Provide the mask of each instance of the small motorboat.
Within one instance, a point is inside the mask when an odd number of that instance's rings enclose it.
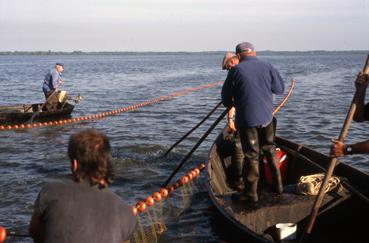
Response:
[[[17,124],[29,122],[33,122],[33,120],[53,120],[68,117],[72,113],[75,106],[67,102],[67,100],[71,100],[78,104],[82,100],[82,96],[78,95],[75,97],[68,97],[64,92],[66,91],[61,91],[62,96],[58,96],[56,102],[50,102],[30,104],[26,104],[6,105],[0,106],[0,125]]]
[[[58,119],[58,118],[70,116],[74,108],[74,105],[66,103],[62,108],[50,111],[46,110],[39,111],[43,104],[44,103],[37,103],[35,104],[24,104],[4,106],[0,106],[0,124],[18,124],[28,122],[35,114],[35,120],[50,119],[48,120],[54,119]]]

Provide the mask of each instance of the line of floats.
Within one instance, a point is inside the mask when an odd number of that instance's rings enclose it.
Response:
[[[63,119],[54,121],[42,122],[27,123],[10,125],[0,125],[0,131],[19,130],[29,129],[42,127],[53,126],[62,126],[67,125],[73,123],[77,123],[85,121],[89,121],[93,120],[102,119],[106,117],[116,115],[130,111],[136,110],[142,107],[147,106],[164,101],[170,100],[180,96],[183,96],[195,91],[220,85],[224,82],[222,81],[215,82],[184,90],[172,93],[172,94],[152,99],[126,107],[100,113],[94,115],[84,116],[67,119]]]
[[[145,200],[141,201],[138,202],[132,209],[132,211],[135,216],[139,213],[140,213],[144,212],[147,208],[147,206],[150,207],[154,206],[155,202],[159,202],[160,201],[164,198],[168,197],[170,193],[174,192],[177,189],[187,184],[192,181],[200,175],[201,171],[203,171],[206,166],[203,162],[199,166],[190,170],[183,176],[174,183],[169,186],[165,188],[161,188],[160,192],[155,192],[151,195],[153,196],[148,196]]]

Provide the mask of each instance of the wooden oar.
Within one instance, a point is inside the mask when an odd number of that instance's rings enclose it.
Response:
[[[309,221],[303,234],[300,242],[302,242],[311,234],[314,224],[317,215],[325,194],[325,189],[327,185],[329,180],[332,175],[337,162],[337,158],[332,158],[330,162],[329,167],[326,173],[322,184],[320,188],[318,196],[317,196],[312,209],[310,215]],[[358,93],[361,91],[357,89],[353,99],[349,110],[339,136],[338,141],[343,142],[346,137],[348,133],[348,130],[350,126],[355,112],[357,107],[356,100]],[[364,74],[369,74],[369,54],[363,69]]]
[[[169,154],[171,150],[175,147],[181,142],[196,129],[212,115],[215,111],[222,103],[223,102],[219,102],[202,120],[195,126],[189,131],[184,135],[175,143],[164,153],[162,157],[168,156],[166,155]]]
[[[210,127],[203,135],[198,141],[188,154],[184,157],[172,173],[168,178],[163,184],[162,186],[163,188],[167,186],[168,185],[170,181],[182,166],[191,156],[193,153],[205,139],[216,126],[224,117],[228,112],[230,108],[230,107],[223,111],[222,113]]]

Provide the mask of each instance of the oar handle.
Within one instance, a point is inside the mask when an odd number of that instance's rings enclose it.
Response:
[[[326,185],[328,184],[329,180],[332,175],[337,162],[337,158],[332,158],[330,162],[329,167],[325,176],[322,184],[311,211],[309,220],[302,238],[304,241],[306,234],[310,235],[312,231],[319,209],[324,197]],[[348,130],[351,124],[354,114],[356,110],[356,97],[360,90],[356,90],[355,94],[348,113],[347,114],[345,121],[340,133],[338,140],[342,142],[344,141],[348,133]],[[368,75],[369,71],[369,54],[363,69],[363,73]]]

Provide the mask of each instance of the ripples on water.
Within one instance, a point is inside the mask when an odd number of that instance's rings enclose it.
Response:
[[[166,159],[157,159],[159,155],[196,124],[216,105],[220,98],[220,86],[195,92],[185,96],[98,121],[70,125],[62,127],[52,127],[16,132],[12,131],[0,132],[0,199],[0,225],[18,228],[22,231],[26,230],[30,217],[34,200],[43,183],[49,180],[69,176],[69,166],[66,149],[69,136],[81,128],[94,127],[106,133],[111,140],[116,168],[116,179],[111,188],[132,205],[139,199],[145,197],[158,189],[178,163],[212,122],[208,121]],[[81,116],[114,109],[175,92],[184,89],[224,79],[227,74],[219,68],[224,53],[162,54],[151,54],[87,55],[0,56],[0,104],[35,103],[42,100],[41,84],[46,71],[53,66],[55,62],[63,62],[66,69],[64,76],[65,81],[64,88],[74,95],[80,92],[85,98],[75,109],[73,116]],[[327,154],[331,138],[338,136],[354,92],[353,81],[366,60],[366,53],[347,53],[260,55],[260,58],[270,62],[279,69],[288,87],[292,78],[298,81],[292,96],[278,114],[278,135],[309,146]],[[163,237],[163,242],[184,241],[188,242],[209,241],[218,241],[223,237],[213,225],[214,213],[201,179],[190,198],[190,203],[185,209],[171,200],[172,206],[167,209],[170,216],[167,221],[168,232]],[[206,160],[208,151],[216,135],[216,131],[202,144],[183,170]],[[353,123],[347,139],[349,143],[367,139],[369,124]],[[362,170],[369,171],[369,167],[365,156],[353,156],[343,160]],[[275,104],[279,103],[283,97],[277,97]],[[218,116],[221,110],[213,116]]]

